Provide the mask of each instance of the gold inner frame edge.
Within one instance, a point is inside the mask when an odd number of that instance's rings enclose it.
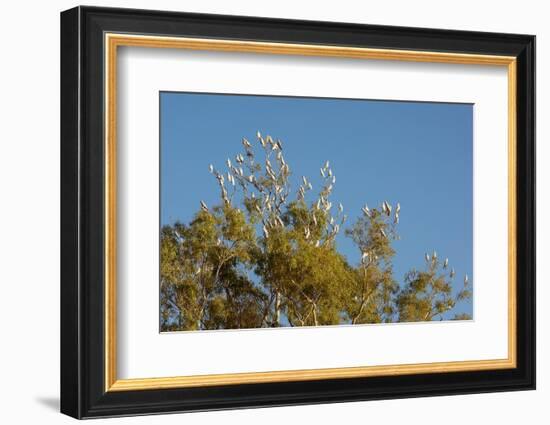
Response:
[[[516,231],[516,154],[517,150],[516,105],[516,57],[505,56],[350,47],[210,39],[169,37],[107,33],[104,38],[105,54],[105,127],[104,131],[105,163],[105,288],[105,372],[104,377],[105,391],[127,391],[209,386],[364,377],[491,370],[515,368],[517,364],[516,341],[516,310],[517,306],[516,293],[517,284],[516,275],[517,236]],[[507,66],[508,78],[508,357],[504,359],[443,362],[296,370],[146,378],[117,379],[116,326],[116,187],[116,148],[117,50],[118,46],[180,49],[290,55],[315,56],[398,61]]]

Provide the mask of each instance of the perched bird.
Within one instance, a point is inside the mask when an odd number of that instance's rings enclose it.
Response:
[[[324,178],[326,177],[325,172],[323,168],[321,168],[320,171],[321,176]]]
[[[447,259],[449,258],[445,258],[443,265],[443,267],[444,269],[448,267],[449,260]]]
[[[249,141],[245,138],[243,138],[242,141],[243,146],[246,148],[251,148],[251,145]]]
[[[209,210],[205,202],[201,200],[200,203],[201,209],[206,212],[209,212]]]
[[[209,171],[210,173],[214,173],[214,167],[211,163],[209,166]]]
[[[455,271],[453,267],[450,272],[450,277],[451,279],[454,278],[455,274]]]
[[[384,201],[385,211],[388,216],[390,216],[392,209],[391,205],[386,201]]]
[[[258,129],[256,136],[257,134],[257,138],[260,139],[262,137],[260,132]]]
[[[363,252],[362,255],[361,260],[363,264],[367,262],[368,260],[369,254],[367,252]]]
[[[263,229],[264,237],[267,238],[269,237],[269,233],[266,226],[264,224]]]
[[[429,262],[430,261],[430,257],[429,254],[425,253],[425,258],[426,262]]]
[[[228,167],[231,168],[231,161],[228,157],[226,162]]]
[[[277,138],[276,146],[281,150],[283,149],[282,146],[282,144],[280,140],[278,139]]]
[[[325,169],[328,169],[330,164],[329,165],[329,161],[327,160],[324,166]]]
[[[343,210],[344,208],[342,203],[339,203],[339,211],[342,212],[343,212]]]
[[[371,213],[369,208],[367,204],[365,204],[365,205],[362,209],[363,212],[366,216],[371,217]]]
[[[467,286],[469,282],[468,275],[466,274],[464,278],[464,286]]]
[[[384,230],[382,229],[380,229],[380,234],[385,238],[387,238],[387,236]]]
[[[433,261],[435,261],[437,258],[437,253],[434,249],[432,256]]]
[[[400,203],[398,202],[396,206],[395,213],[395,214],[399,214],[401,207],[400,208]]]

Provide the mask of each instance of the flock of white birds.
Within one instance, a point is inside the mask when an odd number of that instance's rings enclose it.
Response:
[[[226,162],[228,170],[227,174],[217,171],[213,164],[209,164],[209,172],[215,176],[221,189],[221,196],[225,204],[229,205],[238,185],[251,200],[258,200],[254,205],[254,209],[262,218],[262,230],[264,238],[269,238],[271,229],[275,227],[284,227],[285,225],[281,217],[282,209],[290,194],[290,186],[288,180],[290,169],[283,156],[283,146],[281,141],[268,135],[264,138],[258,130],[256,137],[259,143],[266,153],[264,175],[260,175],[255,167],[255,156],[252,143],[246,138],[242,139],[245,155],[239,153],[235,158],[235,166],[229,157]],[[322,211],[330,217],[328,221],[329,233],[325,241],[317,240],[313,242],[317,248],[335,237],[340,230],[340,226],[347,220],[342,203],[338,203],[338,213],[336,217],[331,215],[332,203],[328,199],[336,182],[336,178],[328,160],[320,170],[324,185],[315,204],[316,210]],[[394,208],[388,201],[383,201],[379,210],[389,218],[393,214],[393,225],[399,224],[401,206],[398,201]],[[313,184],[303,175],[302,182],[297,192],[297,198],[304,200],[308,191],[313,190]],[[362,251],[361,263],[367,266],[378,258],[371,253]],[[425,262],[436,264],[437,260],[437,252],[433,251],[432,255],[425,253]],[[366,203],[361,210],[366,217],[371,218],[373,213]],[[309,226],[304,227],[304,236],[306,240],[311,239],[311,230]],[[201,199],[200,206],[203,211],[210,212],[207,204]],[[226,179],[234,190],[230,196],[225,184]],[[446,257],[442,264],[443,269],[447,269],[450,261]],[[380,228],[380,235],[385,238],[389,237],[384,229]],[[312,225],[317,226],[316,214],[312,214]],[[452,267],[449,274],[451,280],[456,275],[455,271]],[[464,285],[468,284],[468,274],[464,279]],[[269,158],[275,154],[274,165]]]

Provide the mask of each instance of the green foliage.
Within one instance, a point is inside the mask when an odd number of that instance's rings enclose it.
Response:
[[[454,308],[458,302],[472,297],[468,278],[459,293],[453,294],[454,269],[448,270],[448,260],[440,261],[435,253],[431,257],[426,254],[426,271],[411,269],[401,287],[394,278],[391,259],[396,255],[391,242],[398,238],[396,228],[399,221],[400,205],[393,207],[384,200],[380,208],[369,209],[365,204],[360,217],[344,232],[357,245],[360,262],[355,266],[338,252],[335,240],[347,220],[342,204],[335,206],[330,199],[336,180],[328,160],[320,170],[321,183],[319,192],[314,197],[312,183],[304,176],[298,189],[293,193],[290,182],[291,170],[285,160],[281,141],[258,134],[256,144],[243,139],[244,152],[226,161],[227,172],[220,172],[210,164],[210,171],[216,178],[220,191],[220,204],[210,208],[201,200],[200,209],[188,225],[180,223],[163,227],[161,232],[160,301],[160,321],[162,331],[351,324],[435,320]],[[454,315],[455,320],[470,319],[468,315]]]
[[[412,270],[405,276],[405,284],[397,297],[396,302],[399,314],[398,321],[427,321],[442,317],[443,313],[453,309],[458,302],[465,299],[471,298],[470,284],[466,276],[464,280],[464,286],[456,295],[452,295],[452,281],[455,275],[454,270],[448,271],[447,259],[442,263],[435,252],[431,255],[425,254],[427,266],[425,271]],[[465,319],[467,315],[462,315],[457,317]]]

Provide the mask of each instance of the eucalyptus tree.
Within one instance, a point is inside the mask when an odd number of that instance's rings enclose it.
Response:
[[[282,141],[258,132],[254,140],[242,139],[242,151],[227,159],[221,168],[209,165],[209,172],[215,177],[220,193],[219,205],[209,206],[203,201],[189,225],[178,223],[163,228],[161,234],[161,330],[219,329],[375,323],[401,321],[434,320],[455,307],[458,302],[471,297],[469,280],[457,294],[453,294],[454,270],[449,268],[448,259],[440,263],[434,251],[422,273],[412,268],[401,286],[395,279],[391,262],[396,253],[391,243],[398,238],[397,230],[401,208],[398,202],[394,207],[387,201],[372,209],[365,205],[354,223],[344,231],[357,247],[356,263],[337,251],[337,238],[348,221],[342,204],[332,200],[336,177],[328,160],[321,167],[317,191],[312,178],[293,174],[285,158]],[[465,314],[454,318],[465,319]]]
[[[352,324],[367,323],[392,322],[395,312],[394,298],[399,288],[393,276],[392,259],[395,253],[390,242],[398,238],[396,227],[399,220],[399,203],[392,216],[392,208],[386,200],[379,209],[375,208],[371,209],[366,205],[362,208],[362,214],[351,228],[346,231],[347,235],[352,238],[361,255],[360,263],[354,270],[354,277],[350,284],[350,293],[347,299],[346,310],[346,315]]]
[[[404,284],[396,298],[398,313],[397,321],[407,322],[414,321],[429,321],[443,318],[443,314],[451,310],[461,301],[472,298],[471,284],[467,275],[463,278],[463,285],[457,292],[453,294],[453,284],[456,274],[453,268],[449,268],[449,259],[440,260],[435,250],[432,254],[425,253],[425,269],[421,271],[413,269],[406,274]],[[472,317],[464,313],[459,315],[455,315],[455,319],[465,320]]]

